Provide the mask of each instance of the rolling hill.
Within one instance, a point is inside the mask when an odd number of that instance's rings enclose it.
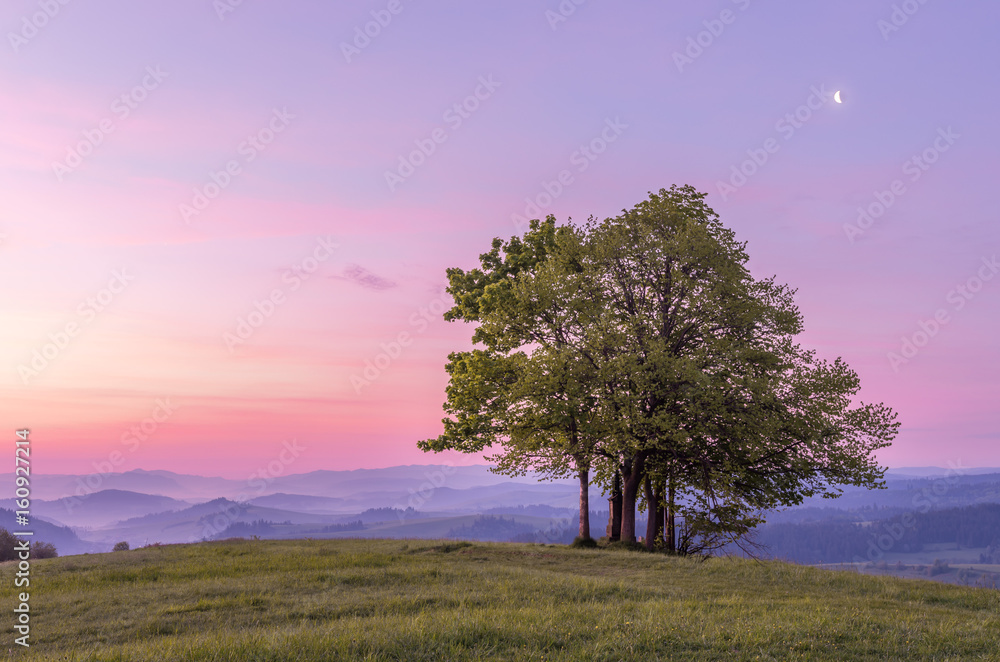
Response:
[[[45,579],[32,587],[32,660],[149,661],[285,660],[530,661],[612,661],[683,660],[687,662],[773,660],[851,661],[914,660],[996,660],[1000,629],[1000,592],[766,562],[717,559],[706,561],[610,549],[579,549],[543,545],[341,540],[292,541],[237,541],[157,547],[107,554],[36,561],[32,569]],[[0,600],[15,605],[14,564],[0,565]]]
[[[105,545],[85,540],[81,540],[73,530],[67,527],[48,522],[35,516],[30,519],[30,525],[26,527],[17,525],[15,521],[15,512],[4,508],[0,508],[0,527],[12,531],[28,530],[33,532],[32,540],[51,543],[56,546],[59,555],[68,555],[90,553],[105,551]]]
[[[121,490],[109,489],[77,497],[65,497],[51,501],[35,500],[31,501],[31,510],[33,514],[67,526],[88,528],[93,527],[103,527],[121,520],[156,512],[178,510],[189,507],[189,503],[161,496]],[[13,498],[1,502],[4,507],[13,508]]]

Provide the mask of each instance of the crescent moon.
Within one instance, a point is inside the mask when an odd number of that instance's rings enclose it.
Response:
[[[834,94],[834,99],[838,104],[843,103],[841,99],[841,93],[839,90]]]

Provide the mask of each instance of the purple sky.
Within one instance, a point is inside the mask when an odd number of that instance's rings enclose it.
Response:
[[[471,329],[440,321],[447,266],[473,267],[493,237],[514,235],[531,202],[562,220],[609,216],[672,184],[693,184],[749,248],[752,271],[795,286],[807,329],[801,341],[827,358],[843,357],[861,374],[863,401],[883,401],[898,410],[903,427],[895,445],[878,456],[887,465],[998,465],[998,304],[996,183],[998,4],[980,0],[953,6],[938,2],[765,3],[754,0],[676,3],[644,2],[289,2],[187,0],[159,3],[8,0],[0,10],[0,227],[2,420],[9,434],[22,425],[33,429],[37,472],[74,472],[159,468],[240,477],[265,465],[292,472],[434,462],[481,463],[481,457],[423,455],[413,442],[439,433],[447,352],[467,347]],[[286,463],[282,445],[292,439],[305,449]]]

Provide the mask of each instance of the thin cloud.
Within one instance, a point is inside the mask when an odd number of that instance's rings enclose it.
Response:
[[[395,281],[389,280],[372,273],[359,265],[352,264],[347,266],[339,276],[333,276],[333,278],[346,280],[354,283],[362,287],[379,291],[385,291],[399,286]]]

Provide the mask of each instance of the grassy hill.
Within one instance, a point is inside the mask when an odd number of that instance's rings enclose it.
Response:
[[[704,562],[643,553],[522,544],[444,543],[390,540],[301,540],[297,541],[232,541],[146,548],[140,550],[35,561],[31,567],[32,648],[28,651],[10,645],[12,619],[3,628],[14,656],[38,660],[197,660],[201,661],[344,660],[1000,660],[1000,592],[766,562],[720,559]],[[14,565],[1,565],[0,597],[5,605],[15,605]]]

